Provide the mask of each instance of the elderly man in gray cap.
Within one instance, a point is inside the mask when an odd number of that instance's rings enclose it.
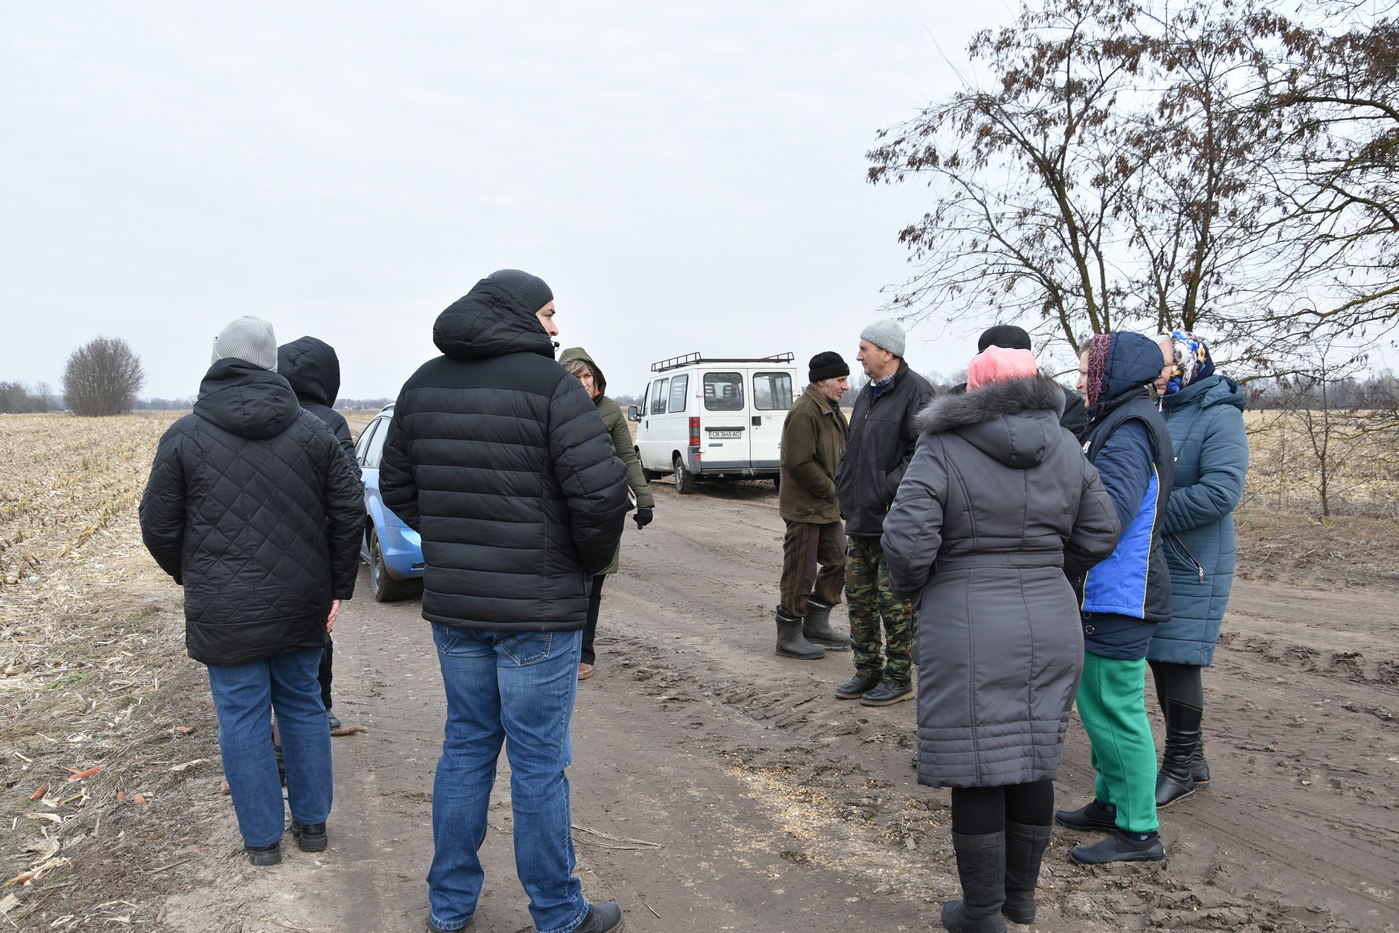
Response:
[[[364,509],[359,477],[333,434],[318,417],[302,409],[288,381],[277,373],[278,350],[271,323],[248,315],[229,324],[214,341],[213,362],[203,380],[192,413],[175,422],[161,439],[139,510],[143,541],[155,560],[183,588],[188,655],[207,666],[225,772],[248,858],[256,866],[280,862],[285,810],[290,808],[292,833],[303,851],[327,848],[326,821],[333,801],[330,738],[317,675],[325,641],[344,601],[353,595]],[[284,753],[287,797],[284,805],[271,734],[271,710],[276,712]]]
[[[904,362],[905,332],[895,320],[881,320],[870,325],[860,334],[858,359],[869,379],[856,401],[850,423],[849,445],[837,473],[836,488],[848,535],[845,583],[856,676],[835,691],[839,699],[859,699],[863,705],[881,706],[912,698],[911,659],[914,621],[910,601],[894,596],[880,540],[885,518],[918,440],[913,417],[932,399],[933,387]]]

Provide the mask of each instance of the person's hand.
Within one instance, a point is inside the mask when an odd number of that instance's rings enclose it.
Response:
[[[633,517],[639,530],[650,524],[653,520],[653,509],[644,507],[637,509]]]
[[[326,623],[326,633],[330,633],[341,609],[342,603],[342,599],[333,599]]]

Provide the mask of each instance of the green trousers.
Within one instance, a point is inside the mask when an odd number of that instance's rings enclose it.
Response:
[[[1091,761],[1096,773],[1095,794],[1100,801],[1117,806],[1117,827],[1125,832],[1144,833],[1157,831],[1159,825],[1155,806],[1156,752],[1145,704],[1145,660],[1117,660],[1086,653],[1083,673],[1076,697],[1080,717],[1091,744]]]

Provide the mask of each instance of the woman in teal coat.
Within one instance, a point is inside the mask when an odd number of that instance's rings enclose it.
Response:
[[[1166,726],[1165,748],[1155,790],[1158,809],[1190,797],[1210,780],[1203,753],[1202,724],[1203,711],[1202,668],[1211,664],[1231,588],[1235,566],[1236,542],[1232,514],[1242,495],[1248,466],[1248,442],[1243,416],[1244,396],[1239,384],[1216,372],[1206,344],[1190,332],[1176,331],[1160,340],[1166,364],[1157,387],[1162,399],[1162,412],[1176,453],[1175,473],[1164,529],[1164,543],[1172,582],[1172,619],[1157,626],[1147,652]]]

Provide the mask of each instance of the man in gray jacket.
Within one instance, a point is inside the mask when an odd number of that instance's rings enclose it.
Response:
[[[926,379],[911,370],[903,358],[906,334],[895,320],[882,320],[869,325],[860,335],[858,358],[869,380],[860,393],[851,417],[849,444],[837,474],[836,487],[849,541],[845,577],[856,676],[835,691],[839,699],[860,699],[862,704],[881,707],[912,698],[911,660],[914,623],[910,600],[897,598],[892,589],[880,541],[884,520],[918,440],[913,418],[931,399],[934,391]],[[887,642],[887,663],[880,650],[883,642]]]

